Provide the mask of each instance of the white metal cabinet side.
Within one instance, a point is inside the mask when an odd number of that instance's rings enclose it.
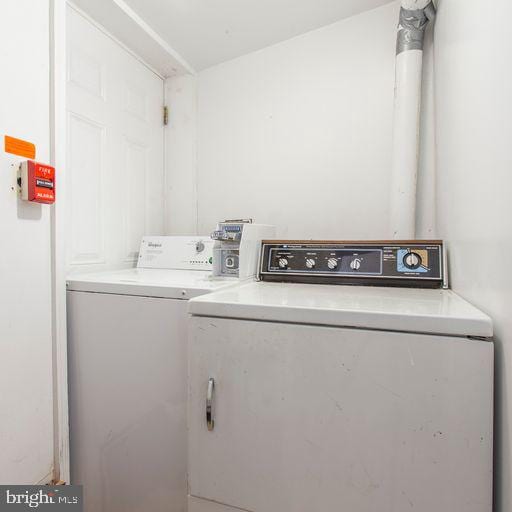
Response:
[[[84,485],[85,512],[139,512],[144,509],[153,512],[185,512],[187,495],[186,474],[186,440],[187,380],[186,315],[187,301],[69,291],[68,296],[68,317],[71,472],[72,483]]]
[[[189,491],[191,495],[255,512],[309,512],[313,510],[356,510],[360,512],[407,512],[414,508],[417,512],[491,511],[493,347],[492,343],[462,338],[199,317],[192,317],[189,357]],[[205,412],[206,389],[209,377],[215,379],[214,413],[215,427],[211,433],[206,429]]]

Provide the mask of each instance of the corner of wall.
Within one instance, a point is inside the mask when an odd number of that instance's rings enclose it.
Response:
[[[197,234],[198,227],[197,160],[197,75],[188,74],[169,78],[165,82],[165,95],[166,103],[169,109],[169,122],[165,131],[165,152],[166,156],[165,167],[165,234]]]

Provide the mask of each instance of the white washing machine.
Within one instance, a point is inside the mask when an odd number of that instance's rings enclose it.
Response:
[[[442,288],[444,276],[443,248],[441,242],[390,243],[267,242],[262,245],[261,280],[193,299],[188,306],[192,314],[189,350],[189,512],[337,512],[492,512],[493,387],[493,331],[491,319],[450,290]]]
[[[213,241],[206,237],[147,237],[142,240],[138,268],[69,277],[67,298],[68,318],[71,469],[72,483],[84,485],[85,512],[183,512],[187,509],[186,450],[187,350],[186,343],[187,299],[235,284],[237,280],[211,280]]]

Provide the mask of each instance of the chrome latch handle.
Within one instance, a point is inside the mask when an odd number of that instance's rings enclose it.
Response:
[[[210,378],[208,382],[207,396],[206,401],[206,419],[208,431],[214,431],[213,403],[213,397],[215,385],[215,381],[214,378]]]

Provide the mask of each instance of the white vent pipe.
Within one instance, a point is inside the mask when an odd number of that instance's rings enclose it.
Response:
[[[416,229],[416,197],[420,136],[419,132],[420,118],[424,34],[429,21],[434,19],[436,11],[432,0],[402,0],[401,5],[397,37],[397,44],[395,98],[393,130],[392,164],[390,218],[393,239],[414,239]]]

